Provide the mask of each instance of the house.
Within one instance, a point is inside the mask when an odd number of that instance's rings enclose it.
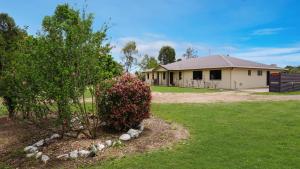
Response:
[[[236,89],[258,88],[263,87],[267,87],[269,84],[269,78],[271,73],[277,73],[283,70],[275,65],[268,65],[229,56],[215,55],[216,56],[211,56],[187,59],[169,64],[165,65],[160,65],[152,69],[145,70],[143,73],[145,76],[145,82],[151,85],[173,86],[186,87],[209,88]]]

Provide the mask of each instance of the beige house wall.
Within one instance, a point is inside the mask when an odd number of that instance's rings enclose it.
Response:
[[[276,73],[280,71],[276,70],[270,70],[254,69],[236,68],[235,67],[232,71],[232,79],[231,83],[232,89],[239,89],[256,88],[267,87],[267,71],[270,71],[270,73]],[[260,70],[262,71],[262,75],[260,76],[258,75],[258,71]],[[251,76],[248,75],[248,70],[251,71]]]
[[[176,71],[172,71],[170,72],[174,72],[174,80],[175,86],[186,87],[206,88],[230,88],[230,69],[222,69],[222,79],[220,80],[210,80],[210,70],[213,70],[211,69],[209,70],[192,70]],[[202,80],[193,80],[193,71],[202,71]],[[179,78],[179,72],[182,72],[182,78],[180,81]]]
[[[270,71],[270,73],[276,73],[280,70],[262,70],[262,76],[258,76],[257,71],[261,69],[233,68],[222,68],[222,80],[210,80],[210,70],[218,70],[220,69],[215,69],[193,70],[171,71],[168,72],[173,72],[173,80],[175,86],[184,87],[207,88],[212,88],[233,89],[241,89],[254,88],[267,87],[267,71]],[[160,67],[154,71],[154,79],[152,77],[153,72],[149,72],[149,80],[147,77],[147,71],[145,74],[145,82],[150,85],[154,85],[154,80],[157,79],[157,71],[159,71],[159,85],[166,86],[168,82],[167,78],[169,78],[168,73],[164,68]],[[193,80],[193,71],[202,71],[203,75],[202,80]],[[182,72],[182,78],[183,79],[179,80],[179,72]],[[167,73],[164,80],[163,78],[163,72]],[[251,70],[251,76],[248,75],[248,70]]]

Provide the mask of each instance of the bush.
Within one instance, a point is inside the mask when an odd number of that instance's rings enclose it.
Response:
[[[98,105],[99,114],[102,121],[106,122],[107,125],[113,129],[120,131],[124,131],[130,128],[136,128],[145,118],[149,118],[150,114],[150,110],[151,94],[150,87],[138,79],[127,74],[118,78],[111,88],[107,89],[101,97],[100,101]]]

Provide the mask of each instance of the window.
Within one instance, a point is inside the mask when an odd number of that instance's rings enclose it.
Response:
[[[149,79],[149,73],[147,73],[147,79]]]
[[[154,73],[152,73],[152,80],[154,80]]]
[[[258,76],[262,76],[263,74],[262,70],[258,70],[257,73]]]
[[[202,80],[202,71],[193,71],[193,80]]]
[[[183,79],[182,78],[182,72],[179,72],[179,80]]]
[[[221,80],[222,78],[222,71],[220,70],[210,70],[210,80]]]
[[[165,80],[165,77],[166,73],[164,71],[163,73],[163,80]]]
[[[251,76],[252,72],[251,70],[248,70],[248,76]]]

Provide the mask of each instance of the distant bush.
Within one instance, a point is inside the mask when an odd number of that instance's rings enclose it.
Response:
[[[105,91],[105,94],[102,95],[102,99],[98,105],[99,114],[102,121],[106,122],[108,126],[115,130],[122,131],[126,130],[130,128],[136,128],[145,118],[149,118],[150,114],[150,110],[151,94],[150,87],[137,78],[126,74],[117,79],[115,83],[110,88]]]

